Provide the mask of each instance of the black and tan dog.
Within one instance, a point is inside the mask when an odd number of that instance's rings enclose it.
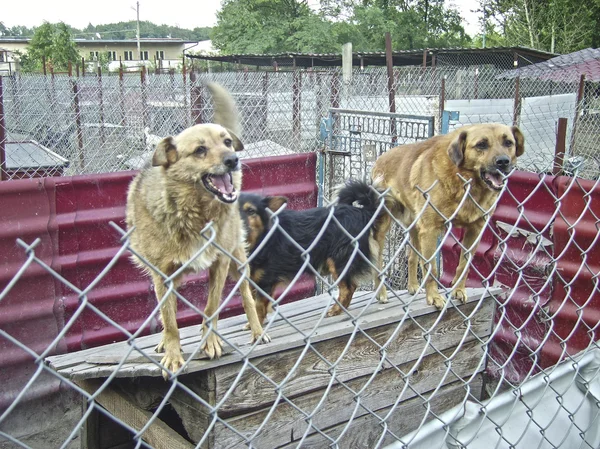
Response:
[[[215,123],[195,125],[174,137],[167,137],[158,144],[152,159],[152,166],[142,170],[133,180],[128,191],[126,218],[128,229],[133,229],[130,237],[132,249],[167,276],[179,273],[173,280],[173,288],[177,288],[184,273],[209,269],[209,295],[204,313],[210,318],[218,308],[228,273],[239,279],[237,268],[217,245],[242,263],[246,261],[244,234],[237,201],[242,179],[238,157],[235,152],[244,148],[236,135],[239,125],[233,99],[220,85],[212,84],[208,87],[212,94],[215,107]],[[163,277],[149,268],[145,262],[134,256],[134,261],[152,277],[158,301],[167,296],[160,309],[163,326],[162,340],[155,350],[165,353],[160,364],[173,373],[184,364],[176,318],[177,304],[176,296],[169,292]],[[240,288],[253,340],[270,340],[263,330],[257,315],[249,284],[245,279]],[[210,358],[221,356],[223,342],[204,322],[203,328],[205,340],[202,348]],[[211,221],[215,242],[209,245],[200,232]],[[212,328],[216,329],[218,317],[212,319]],[[188,262],[183,272],[177,271]],[[197,254],[205,246],[204,250]]]
[[[308,254],[311,267],[322,275],[331,275],[335,281],[339,281],[339,300],[328,312],[328,316],[338,315],[349,306],[355,290],[361,280],[370,278],[374,264],[378,257],[378,248],[372,236],[378,220],[373,218],[378,210],[380,195],[373,187],[361,182],[351,181],[339,190],[332,218],[328,221],[330,209],[325,207],[299,211],[284,209],[277,214],[278,225],[269,236],[274,219],[267,210],[278,211],[288,199],[279,196],[267,197],[244,193],[240,195],[239,206],[247,231],[248,252],[252,253],[260,245],[258,252],[250,257],[251,277],[260,289],[272,298],[276,287],[281,284],[288,284],[300,271],[314,275],[314,270],[304,264],[303,250],[311,248]],[[271,301],[257,291],[257,310],[260,322],[264,321]],[[358,250],[351,240],[357,236]]]
[[[422,261],[413,249],[409,253],[408,290],[412,295],[418,290],[417,269],[419,263],[427,262],[423,267],[425,274],[429,269],[431,274],[425,282],[426,297],[428,304],[443,308],[445,301],[438,291],[436,265],[432,261],[437,245],[437,238],[443,233],[447,220],[456,227],[465,229],[460,260],[452,285],[452,297],[464,302],[467,298],[465,288],[468,271],[467,263],[470,254],[474,253],[486,221],[486,217],[492,214],[506,178],[513,169],[517,157],[524,153],[524,138],[518,127],[498,124],[476,124],[462,127],[446,135],[439,135],[419,143],[404,145],[392,149],[378,158],[372,171],[372,177],[386,187],[395,201],[391,211],[405,226],[410,227],[410,239],[412,247],[421,254]],[[375,237],[381,250],[391,223],[390,215],[384,215]],[[387,296],[384,287],[379,293]],[[378,266],[383,266],[380,258]]]

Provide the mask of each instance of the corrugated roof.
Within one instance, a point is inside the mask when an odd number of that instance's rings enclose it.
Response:
[[[512,67],[513,56],[518,56],[521,64],[534,63],[552,58],[556,54],[523,47],[493,47],[484,49],[478,48],[440,48],[392,51],[392,55],[395,66],[422,65],[424,53],[430,65],[433,55],[437,58],[443,58],[450,63],[456,65],[489,64]],[[309,53],[287,52],[285,53],[263,54],[199,55],[185,55],[191,58],[221,62],[236,63],[248,65],[270,66],[276,63],[282,66],[290,66],[294,64],[299,67],[341,66],[341,53]],[[380,51],[376,52],[353,52],[353,65],[366,65],[385,66],[385,52]],[[464,64],[467,58],[471,58],[468,64]]]
[[[579,51],[563,55],[557,56],[546,61],[502,73],[498,78],[525,78],[569,82],[576,82],[580,79],[581,75],[585,75],[587,81],[600,82],[600,49],[588,48]]]

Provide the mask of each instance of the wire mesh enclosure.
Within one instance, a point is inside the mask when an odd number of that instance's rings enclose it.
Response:
[[[4,177],[23,180],[0,182],[1,231],[0,246],[5,261],[0,283],[0,447],[311,448],[598,447],[600,359],[598,348],[598,229],[600,202],[595,146],[597,137],[590,83],[509,79],[504,70],[487,66],[453,67],[439,63],[436,68],[395,68],[391,96],[386,73],[379,69],[356,70],[346,81],[338,71],[251,72],[69,77],[17,75],[2,78]],[[180,266],[192,268],[210,247],[228,262],[234,277],[225,285],[217,311],[205,312],[210,280],[206,272],[190,273],[177,288],[172,275],[159,270],[142,257],[141,264],[161,278],[167,291],[175,295],[184,367],[168,373],[156,348],[161,340],[160,314],[169,296],[158,297],[148,277],[131,262],[132,243],[124,221],[127,189],[135,173],[124,170],[142,167],[162,138],[198,123],[211,122],[214,111],[204,82],[210,79],[224,84],[236,100],[244,128],[243,191],[263,198],[286,196],[285,205],[265,212],[260,243],[242,260],[216,243],[214,222],[196,231],[204,243]],[[370,183],[374,162],[395,147],[451,133],[461,125],[489,122],[519,127],[525,136],[525,152],[490,204],[479,203],[474,180],[456,177],[458,209],[444,218],[430,256],[417,248],[410,234],[430,211],[442,209],[433,199],[439,184],[418,187],[424,203],[410,223],[402,220],[386,186],[371,185],[372,205],[362,198],[345,204],[334,189],[349,179]],[[272,291],[264,291],[254,262],[265,247],[282,267],[293,257],[267,245],[272,238],[293,248],[301,266]],[[240,293],[244,281],[270,305],[263,327],[271,342],[251,341]],[[463,207],[473,207],[485,223],[474,245],[466,244],[465,230],[451,218]],[[294,214],[320,206],[321,220],[307,246],[299,244],[292,231],[314,223]],[[326,235],[334,235],[349,258],[336,268],[333,252],[318,264],[315,248],[324,248]],[[392,221],[379,265],[372,241],[382,216]],[[455,298],[453,281],[460,263],[467,266],[465,297]],[[210,360],[202,347],[215,334],[223,341],[223,356]],[[418,287],[413,292],[408,279],[408,254],[418,257]],[[427,281],[431,278],[444,302],[438,311],[427,298]],[[346,215],[368,214],[365,226],[351,233]],[[348,282],[346,277],[361,262],[369,273]],[[8,165],[17,143],[24,165]],[[249,204],[239,201],[233,205],[247,215]]]

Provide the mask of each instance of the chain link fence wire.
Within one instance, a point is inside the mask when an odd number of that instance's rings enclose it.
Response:
[[[332,108],[390,113],[390,98],[394,100],[394,112],[409,115],[432,116],[435,121],[434,133],[447,132],[460,125],[492,121],[521,127],[532,150],[520,163],[520,169],[535,172],[552,172],[558,159],[560,167],[570,174],[576,168],[580,177],[594,180],[598,170],[597,82],[574,81],[569,77],[562,81],[560,73],[550,79],[513,77],[509,64],[454,66],[439,57],[435,67],[394,67],[391,97],[385,68],[370,67],[354,69],[350,79],[344,80],[338,68],[282,71],[249,71],[197,73],[157,73],[87,74],[81,77],[70,77],[65,74],[46,75],[17,73],[3,78],[3,101],[6,132],[0,138],[5,145],[6,179],[33,177],[101,173],[140,168],[159,140],[196,123],[210,121],[212,114],[210,97],[204,86],[210,79],[219,82],[234,94],[243,121],[247,150],[244,157],[261,157],[315,151],[321,148],[320,123]],[[557,121],[560,117],[567,120],[564,150],[556,148]],[[446,120],[443,111],[452,114]]]
[[[36,162],[39,150],[60,158],[55,166],[5,166],[9,178],[110,172],[141,167],[159,139],[199,122],[211,121],[212,109],[203,84],[208,78],[224,84],[235,96],[243,122],[248,158],[319,150],[321,204],[329,209],[329,223],[342,235],[348,233],[333,216],[337,206],[333,187],[349,178],[367,180],[374,160],[393,145],[418,141],[465,124],[495,121],[520,127],[526,136],[526,152],[493,209],[484,213],[487,222],[480,242],[469,259],[468,302],[463,306],[450,299],[450,284],[461,255],[460,231],[447,221],[431,261],[422,259],[422,275],[430,273],[432,262],[439,266],[438,287],[448,301],[441,313],[426,305],[423,292],[406,292],[406,253],[414,250],[406,231],[416,223],[401,223],[394,218],[381,271],[372,266],[389,290],[389,304],[377,302],[372,283],[364,282],[340,317],[325,316],[338,300],[340,281],[322,273],[305,253],[304,272],[314,272],[322,293],[299,302],[287,302],[287,292],[266,296],[273,308],[263,327],[273,340],[267,345],[249,344],[244,315],[221,319],[214,331],[225,343],[225,355],[218,361],[207,361],[200,348],[205,338],[198,326],[180,327],[185,367],[163,380],[160,354],[154,352],[160,303],[153,302],[147,318],[133,326],[97,299],[96,293],[118,276],[131,249],[127,232],[117,224],[106,230],[118,243],[107,264],[98,272],[82,273],[78,284],[69,280],[49,247],[51,236],[32,237],[26,230],[16,243],[22,258],[11,263],[0,284],[1,352],[22,371],[8,367],[0,376],[6,385],[0,409],[0,447],[253,447],[257,448],[328,447],[469,447],[482,440],[487,447],[598,447],[599,412],[597,347],[599,186],[594,142],[596,137],[593,102],[583,102],[579,84],[504,78],[505,68],[449,67],[439,63],[435,68],[398,68],[394,70],[395,114],[390,114],[386,74],[382,69],[355,70],[349,83],[335,70],[315,71],[178,74],[68,77],[19,74],[2,78],[7,143],[19,143]],[[60,323],[50,341],[41,345],[36,335],[20,334],[20,323],[37,313],[15,299],[30,287],[32,272],[48,289],[53,312]],[[88,349],[75,353],[69,335],[93,316]],[[176,293],[180,307],[207,321],[201,302],[184,288]],[[61,399],[35,408],[27,398],[54,384]],[[217,313],[225,314],[237,299],[239,281],[226,290]],[[118,346],[95,346],[93,338],[109,329]],[[272,215],[270,232],[283,232],[279,210]],[[557,139],[556,120],[567,117],[567,132]],[[199,231],[214,246],[214,231],[210,225]],[[231,254],[223,253],[245,278],[243,266]],[[80,239],[82,263],[87,230],[82,228]],[[378,210],[390,213],[382,193]],[[49,422],[40,438],[31,431]],[[69,315],[63,311],[70,297],[75,299]],[[349,265],[365,256],[357,248]],[[467,182],[463,200],[473,199]],[[138,271],[127,282],[143,282]],[[556,152],[561,137],[567,154]]]
[[[61,389],[84,403],[80,413],[63,422],[53,447],[89,447],[91,440],[107,448],[123,434],[132,447],[327,447],[381,447],[394,442],[405,448],[437,422],[445,436],[438,447],[467,446],[453,422],[469,407],[496,431],[476,435],[489,445],[518,447],[519,442],[537,438],[544,447],[597,447],[597,422],[600,412],[595,387],[599,368],[594,365],[585,374],[578,371],[578,362],[597,350],[596,333],[597,258],[593,250],[597,235],[581,239],[576,236],[598,222],[598,182],[563,177],[561,187],[549,187],[546,174],[527,174],[525,180],[510,180],[499,201],[499,208],[511,202],[512,223],[501,222],[505,215],[484,215],[488,223],[479,247],[493,245],[487,262],[475,254],[470,258],[469,297],[465,306],[451,300],[447,278],[455,269],[444,265],[436,282],[448,301],[441,313],[426,305],[423,293],[410,294],[396,288],[390,270],[395,258],[412,247],[403,223],[395,222],[404,237],[380,273],[389,291],[389,304],[379,304],[371,291],[356,293],[350,307],[337,317],[327,317],[325,312],[338,303],[339,280],[317,274],[324,287],[322,296],[284,305],[285,296],[266,296],[274,308],[263,328],[274,340],[269,345],[249,344],[244,315],[222,320],[214,331],[225,341],[226,355],[217,363],[206,360],[200,348],[206,337],[196,327],[181,330],[185,365],[180,372],[161,378],[160,354],[153,352],[158,335],[145,337],[140,333],[146,324],[157,319],[163,297],[137,331],[129,332],[117,318],[93,300],[95,290],[118,266],[121,257],[131,251],[128,233],[115,223],[112,228],[121,245],[108,264],[86,285],[75,286],[51,266],[39,238],[29,243],[16,241],[24,257],[15,275],[4,282],[0,298],[0,307],[11,307],[11,292],[27,279],[23,276],[33,269],[75,294],[78,305],[50,344],[41,348],[15,337],[9,325],[0,328],[5,353],[22,352],[32,370],[0,415],[0,434],[4,447],[29,447],[27,435],[17,434],[8,423],[35,384],[48,375],[60,381]],[[123,342],[111,350],[106,346],[48,358],[60,350],[64,336],[87,314],[94,314],[102,325],[117,330]],[[535,400],[517,401],[526,424],[517,432],[491,411],[503,392],[516,399],[530,381],[542,383],[557,405],[550,409]],[[539,199],[535,194],[522,195],[527,188],[550,196],[555,205],[550,223],[538,220]],[[585,393],[579,401],[567,400],[565,389],[554,387],[551,381],[560,372]],[[449,221],[435,251],[446,259],[459,244]],[[209,321],[196,302],[177,291],[178,303]],[[239,282],[225,295],[217,313],[225,311],[239,289]],[[329,224],[352,238],[334,217],[336,201],[329,207]],[[585,198],[586,203],[575,211],[564,204],[574,197]],[[278,219],[281,209],[273,214],[271,231],[286,234]],[[559,432],[547,432],[566,415],[573,420]],[[210,245],[215,245],[212,224],[200,231]],[[244,268],[234,256],[219,248],[244,277]],[[320,273],[305,253],[305,271]],[[569,253],[581,256],[575,268],[572,259],[564,260]],[[350,263],[363,256],[355,239],[356,251]],[[378,210],[389,214],[382,194]],[[554,224],[553,241],[544,237]],[[468,182],[464,196],[472,199]],[[168,288],[172,286],[170,278],[163,273]],[[541,262],[547,265],[535,276]],[[252,288],[260,288],[250,277]],[[421,268],[429,274],[427,262]]]

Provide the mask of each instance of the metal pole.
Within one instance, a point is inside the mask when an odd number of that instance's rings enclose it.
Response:
[[[554,159],[553,172],[554,175],[558,175],[560,173],[563,163],[565,155],[566,149],[567,118],[559,118],[558,121],[557,133]]]
[[[292,106],[293,128],[293,134],[296,147],[300,144],[301,128],[301,113],[300,109],[301,95],[301,74],[298,70],[294,70],[293,75],[292,96]]]
[[[75,114],[75,118],[77,133],[79,164],[80,169],[82,172],[85,164],[84,152],[83,137],[81,123],[81,113],[79,101],[79,91],[77,81],[73,79],[72,82],[74,98],[73,102]]]
[[[521,106],[520,93],[520,77],[516,77],[518,78],[515,78],[515,91],[513,111],[513,125],[517,127],[519,119]]]
[[[581,74],[580,78],[577,95],[576,104],[576,109],[571,134],[570,144],[569,146],[571,155],[573,153],[577,129],[580,115],[583,108],[583,104],[585,89],[585,74]]]
[[[392,44],[391,34],[387,31],[385,34],[385,47],[386,57],[387,77],[388,99],[390,113],[396,113],[394,81],[393,66]],[[390,119],[390,130],[392,138],[392,143],[394,147],[397,142],[396,122],[395,119]]]
[[[139,11],[139,1],[137,1],[136,4],[137,25],[137,35],[136,33],[137,42],[138,58],[141,62],[142,58],[141,55],[140,36],[140,32]]]
[[[4,103],[3,86],[3,78],[4,77],[0,76],[0,180],[3,181],[8,179],[8,176],[6,164],[6,147],[7,133],[5,125]]]
[[[439,113],[440,133],[448,132],[447,131],[449,130],[444,130],[444,121],[443,117],[445,106],[445,98],[446,94],[445,89],[446,89],[445,82],[446,81],[445,77],[442,77],[441,82],[441,87],[439,103]]]

